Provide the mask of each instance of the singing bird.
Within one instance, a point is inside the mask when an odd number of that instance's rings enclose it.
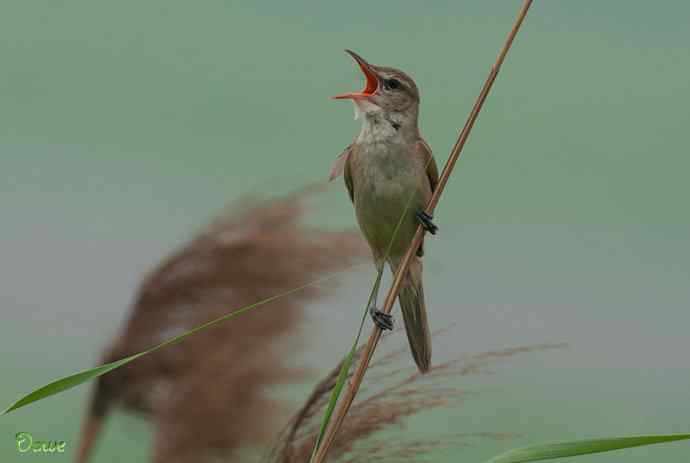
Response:
[[[354,102],[356,118],[361,116],[362,126],[359,134],[337,159],[330,176],[331,181],[342,173],[361,230],[371,249],[377,269],[382,272],[385,262],[395,272],[410,244],[420,221],[426,231],[435,234],[437,229],[430,216],[424,211],[438,182],[438,169],[428,144],[422,139],[418,126],[420,97],[418,88],[412,78],[398,69],[370,64],[352,50],[345,50],[359,66],[366,80],[365,88],[361,91],[334,96],[333,99],[349,99]],[[429,371],[431,358],[431,339],[424,298],[422,271],[423,242],[416,253],[402,284],[399,299],[411,352],[420,372]],[[373,322],[382,329],[393,329],[393,317],[376,309],[376,301],[379,290],[377,283],[374,300],[369,309]]]

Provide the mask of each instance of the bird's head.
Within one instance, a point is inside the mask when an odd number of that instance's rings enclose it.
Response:
[[[366,81],[364,89],[359,92],[346,93],[332,97],[334,99],[349,99],[353,100],[358,110],[366,115],[381,113],[387,118],[401,121],[410,120],[416,127],[416,122],[420,100],[418,88],[412,78],[402,71],[393,68],[369,64],[366,60],[351,50],[345,50],[357,63],[365,77]]]

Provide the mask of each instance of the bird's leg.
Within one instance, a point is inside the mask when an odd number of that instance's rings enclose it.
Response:
[[[383,261],[379,263],[377,262],[378,273],[376,281],[373,289],[372,296],[370,299],[369,310],[370,315],[375,325],[382,330],[392,330],[394,321],[392,315],[379,311],[376,307],[379,290],[383,272]]]
[[[418,219],[422,225],[424,229],[433,235],[435,235],[439,228],[433,223],[433,216],[429,215],[424,211],[419,211],[416,215]]]

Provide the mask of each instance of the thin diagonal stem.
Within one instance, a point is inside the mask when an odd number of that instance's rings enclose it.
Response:
[[[525,0],[519,12],[516,20],[487,78],[464,126],[459,135],[441,175],[438,184],[426,209],[427,214],[432,215],[478,116],[498,74],[508,52],[534,0]],[[313,463],[322,463],[326,456],[358,391],[365,373],[382,332],[380,328],[374,326],[360,361],[347,390],[341,401],[334,420],[332,420],[318,449],[313,459]],[[422,240],[423,234],[423,227],[419,225],[407,251],[395,274],[393,282],[385,300],[382,311],[387,314],[391,312],[395,299],[399,292],[403,278],[407,271],[411,261]]]

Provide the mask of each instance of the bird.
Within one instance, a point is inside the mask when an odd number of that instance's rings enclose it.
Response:
[[[380,275],[386,262],[394,273],[400,264],[415,234],[419,223],[431,234],[436,234],[438,228],[433,221],[433,217],[424,211],[438,183],[438,169],[430,147],[421,136],[418,125],[420,95],[417,85],[409,75],[398,69],[370,64],[358,54],[348,48],[347,53],[354,59],[364,75],[366,84],[362,91],[336,95],[333,99],[348,99],[354,101],[355,117],[362,120],[361,130],[355,139],[336,159],[330,175],[330,181],[343,174],[349,197],[353,204],[360,229],[371,249],[375,265]],[[403,280],[398,298],[412,356],[420,372],[425,373],[430,369],[432,346],[423,288],[422,271],[423,241],[415,255]],[[374,290],[374,295],[368,309],[373,322],[383,330],[393,330],[393,317],[377,309],[376,304],[380,282],[378,277]]]

